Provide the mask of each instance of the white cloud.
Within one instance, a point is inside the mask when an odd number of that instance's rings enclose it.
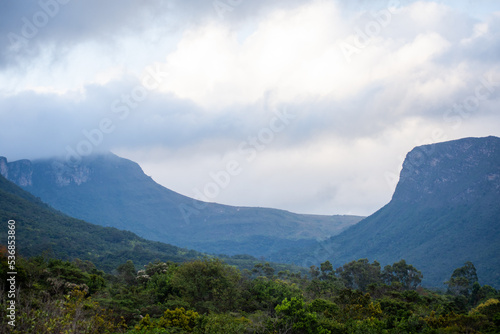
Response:
[[[340,21],[338,11],[332,3],[324,2],[314,2],[289,11],[279,10],[267,16],[242,40],[238,38],[238,33],[227,26],[211,22],[186,33],[175,52],[169,55],[165,66],[170,75],[162,88],[183,98],[188,98],[209,109],[236,104],[253,103],[259,99],[268,91],[275,91],[283,103],[297,98],[297,94],[308,96],[325,87],[325,71],[330,73],[340,69],[343,64],[338,52],[332,52],[332,36],[340,34],[336,22]]]

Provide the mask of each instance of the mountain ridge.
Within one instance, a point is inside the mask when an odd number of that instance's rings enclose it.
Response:
[[[340,216],[302,215],[283,210],[268,208],[238,207],[199,201],[179,194],[158,184],[145,174],[137,163],[109,153],[86,157],[78,165],[55,159],[7,162],[6,158],[0,158],[0,171],[14,182],[57,209],[71,216],[103,226],[110,226],[131,231],[145,238],[160,241],[209,253],[234,255],[244,253],[259,257],[266,257],[283,249],[316,242],[338,233],[344,228],[358,222],[363,217],[353,216]],[[262,241],[254,242],[259,236]]]

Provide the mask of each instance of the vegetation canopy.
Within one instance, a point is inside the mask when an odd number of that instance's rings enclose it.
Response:
[[[328,260],[319,267],[311,266],[309,274],[286,271],[275,272],[270,263],[260,263],[252,270],[240,270],[218,259],[210,258],[197,259],[182,263],[156,261],[137,269],[132,260],[119,265],[112,274],[99,270],[92,262],[79,260],[68,261],[38,256],[29,258],[18,257],[16,327],[8,327],[6,314],[8,300],[3,292],[0,296],[1,328],[8,329],[10,333],[125,333],[129,334],[162,333],[263,333],[305,333],[316,334],[339,333],[498,333],[500,326],[500,292],[489,286],[479,284],[474,273],[474,265],[470,262],[452,272],[448,283],[449,289],[445,292],[427,290],[418,285],[421,275],[417,269],[402,260],[382,269],[377,262],[369,263],[366,259],[350,262],[334,270]],[[5,291],[8,268],[6,247],[2,246],[0,255],[2,291]]]

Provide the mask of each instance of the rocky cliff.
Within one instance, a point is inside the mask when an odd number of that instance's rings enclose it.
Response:
[[[22,187],[31,186],[32,182],[33,170],[31,162],[28,160],[21,160],[14,162],[9,163],[5,157],[0,157],[0,173],[1,175]]]
[[[399,181],[393,196],[393,201],[412,203],[420,203],[425,202],[430,205],[434,204],[438,205],[452,204],[456,205],[474,202],[485,193],[500,194],[500,165],[498,160],[500,145],[500,138],[493,137],[485,138],[468,138],[438,145],[426,145],[418,147],[408,153],[404,162]]]

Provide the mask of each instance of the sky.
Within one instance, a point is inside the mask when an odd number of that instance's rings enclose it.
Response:
[[[11,161],[59,156],[73,163],[90,154],[108,151],[139,163],[147,175],[167,188],[193,198],[230,205],[272,207],[299,213],[370,215],[391,200],[406,153],[416,146],[467,137],[500,136],[500,2],[495,0],[458,1],[208,0],[146,0],[142,1],[52,0],[27,1],[5,0],[0,2],[0,155]]]

